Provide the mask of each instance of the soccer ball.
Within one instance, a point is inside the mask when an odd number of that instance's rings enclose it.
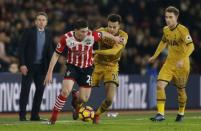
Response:
[[[93,108],[89,106],[84,106],[86,107],[81,107],[79,111],[79,117],[82,121],[86,122],[91,121],[94,117],[95,112],[94,112]]]

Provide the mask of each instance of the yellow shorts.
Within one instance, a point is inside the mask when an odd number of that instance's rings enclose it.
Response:
[[[114,83],[118,86],[119,85],[118,72],[118,65],[113,67],[113,66],[97,65],[96,64],[93,72],[92,75],[92,86],[95,87],[99,86],[99,84],[102,80],[104,83],[104,84],[108,82],[112,82]]]
[[[190,72],[190,68],[188,66],[183,68],[179,68],[172,66],[164,64],[160,71],[158,76],[158,80],[166,81],[168,82],[172,81],[178,88],[182,88],[185,87],[188,80],[189,72]]]

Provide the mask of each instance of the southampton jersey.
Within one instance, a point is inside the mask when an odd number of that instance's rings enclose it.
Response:
[[[62,53],[65,47],[67,47],[68,51],[67,58],[67,63],[72,64],[81,68],[86,68],[90,66],[92,66],[93,62],[92,53],[94,42],[98,41],[102,38],[101,33],[97,32],[95,32],[89,31],[87,35],[84,39],[83,41],[77,41],[75,37],[74,36],[74,31],[70,31],[62,36],[59,43],[58,43],[56,48],[56,52],[60,54]]]

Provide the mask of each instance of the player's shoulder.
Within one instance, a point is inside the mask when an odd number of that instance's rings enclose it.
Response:
[[[107,29],[103,27],[101,27],[96,30],[97,31],[107,31]]]
[[[119,30],[119,33],[121,36],[128,37],[128,35],[125,31],[121,30]]]
[[[60,40],[62,41],[66,41],[67,39],[75,37],[73,35],[73,31],[68,31],[70,32],[67,32],[60,36]]]
[[[188,31],[188,28],[185,26],[181,24],[178,24],[178,28],[177,26],[178,30],[180,30],[182,32]]]
[[[168,26],[164,26],[163,28],[163,32],[166,33],[169,29],[169,27]]]
[[[74,31],[71,31],[64,33],[62,37],[71,38],[69,37],[74,37],[73,32]]]

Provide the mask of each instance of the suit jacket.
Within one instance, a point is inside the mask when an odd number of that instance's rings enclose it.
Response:
[[[20,59],[20,65],[26,65],[29,70],[33,68],[35,59],[36,59],[36,55],[37,37],[37,28],[35,27],[31,27],[33,28],[25,29],[25,30],[22,35],[20,41],[19,45],[20,45],[19,55]],[[43,48],[42,57],[42,72],[45,73],[47,72],[49,64],[53,51],[53,39],[52,34],[49,30],[45,29],[45,43]]]

